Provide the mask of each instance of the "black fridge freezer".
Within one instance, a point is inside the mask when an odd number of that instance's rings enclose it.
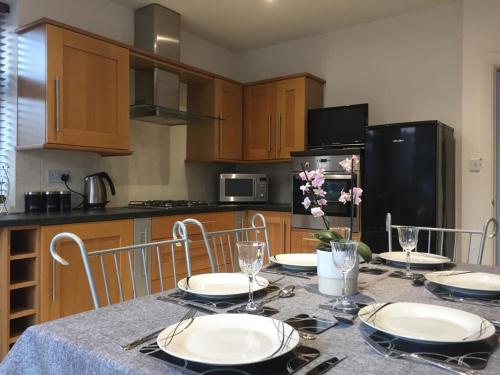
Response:
[[[393,224],[453,228],[455,223],[455,147],[452,128],[438,121],[423,121],[404,123],[370,126],[366,128],[366,144],[363,175],[362,230],[362,240],[378,253],[388,250],[388,238],[385,230],[386,214],[391,212]],[[396,231],[393,231],[393,249],[400,249]],[[450,250],[446,243],[446,254]],[[419,243],[424,238],[419,237]]]

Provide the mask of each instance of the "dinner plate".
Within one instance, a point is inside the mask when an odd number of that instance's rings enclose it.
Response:
[[[286,254],[280,254],[272,256],[270,260],[271,262],[280,266],[285,269],[305,271],[312,271],[316,270],[317,264],[317,255],[314,253],[288,253]]]
[[[405,302],[386,303],[378,303],[369,305],[361,309],[358,315],[363,323],[380,331],[409,340],[426,343],[462,343],[480,341],[488,338],[495,334],[495,328],[490,322],[474,314],[460,310],[442,306]]]
[[[494,296],[500,296],[500,275],[481,272],[462,273],[466,271],[455,270],[453,271],[446,271],[432,272],[425,275],[426,279],[431,282],[451,291],[455,291],[464,294],[481,297]]]
[[[193,276],[189,278],[189,284],[186,277],[177,283],[178,288],[186,292],[198,295],[207,298],[230,298],[244,296],[248,294],[249,280],[247,275],[240,273],[207,273]],[[255,276],[253,283],[253,290],[256,292],[266,288],[269,284],[268,280],[259,276]]]
[[[423,252],[411,252],[410,259],[410,264],[424,267],[427,266],[432,266],[441,265],[451,262],[450,258],[442,256],[435,254]],[[402,251],[393,251],[389,252],[385,252],[378,255],[384,260],[403,265],[406,264],[406,252]]]
[[[242,314],[216,314],[197,317],[192,321],[186,321],[173,324],[161,332],[157,339],[158,346],[166,353],[185,360],[212,365],[243,365],[261,362],[280,356],[293,350],[299,344],[299,335],[297,331],[286,323],[270,318],[256,315]]]

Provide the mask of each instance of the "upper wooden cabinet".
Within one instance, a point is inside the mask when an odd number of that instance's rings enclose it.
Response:
[[[41,24],[21,32],[19,36],[18,79],[18,149],[36,148],[69,149],[98,152],[107,155],[129,154],[129,52],[126,48],[63,28],[48,24]]]
[[[237,83],[220,79],[215,77],[212,83],[191,84],[188,89],[188,109],[214,118],[214,120],[203,123],[189,123],[187,131],[187,161],[242,161],[242,86]]]
[[[324,81],[308,75],[303,75],[296,77],[279,79],[275,81],[267,81],[263,83],[250,84],[244,88],[244,159],[257,161],[272,160],[285,160],[290,158],[290,152],[304,150],[306,145],[306,123],[307,109],[323,107],[323,89]]]

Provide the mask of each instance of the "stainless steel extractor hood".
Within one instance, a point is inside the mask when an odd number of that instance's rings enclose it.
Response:
[[[185,124],[189,122],[199,122],[204,117],[179,110],[179,86],[180,82],[178,74],[157,68],[145,68],[143,69],[135,69],[135,100],[130,109],[130,117],[137,120],[169,125]],[[180,36],[181,18],[180,14],[158,4],[151,4],[135,11],[135,47],[179,62],[180,52]]]

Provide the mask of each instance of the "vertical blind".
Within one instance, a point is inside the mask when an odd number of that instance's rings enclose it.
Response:
[[[10,105],[9,96],[11,92],[11,85],[13,80],[11,75],[13,70],[12,64],[14,57],[14,51],[12,43],[12,33],[7,23],[10,10],[9,5],[4,3],[0,2],[0,213],[4,213],[3,208],[7,208],[5,200],[8,196],[10,188],[9,183],[9,174],[13,171],[8,167],[12,166],[15,131],[15,109]]]

